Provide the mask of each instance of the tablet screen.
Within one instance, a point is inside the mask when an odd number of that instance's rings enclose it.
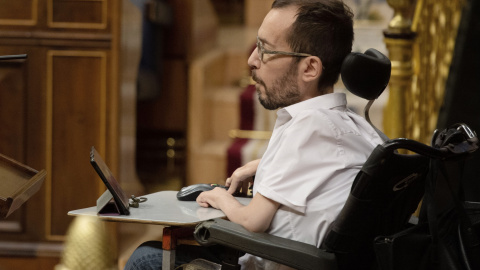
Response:
[[[124,192],[110,170],[101,157],[94,147],[92,147],[90,155],[90,161],[97,173],[105,184],[115,200],[118,205],[124,209],[121,209],[121,212],[128,212],[122,214],[128,214],[129,203],[129,199]]]

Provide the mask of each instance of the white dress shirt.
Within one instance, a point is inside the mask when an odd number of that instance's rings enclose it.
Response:
[[[274,235],[314,245],[319,247],[326,233],[345,203],[355,177],[374,148],[383,142],[371,125],[362,117],[347,109],[346,95],[341,92],[319,96],[278,110],[276,123],[267,149],[261,160],[256,173],[253,194],[258,193],[281,204],[275,215],[267,232]],[[286,267],[247,254],[241,258],[242,269],[282,269]]]

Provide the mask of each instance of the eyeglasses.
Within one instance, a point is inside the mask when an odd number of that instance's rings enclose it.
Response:
[[[312,56],[311,54],[301,53],[292,52],[278,51],[274,51],[265,49],[264,46],[263,42],[260,40],[258,36],[257,37],[257,47],[260,60],[263,62],[263,58],[264,54],[270,54],[285,55],[303,57]]]

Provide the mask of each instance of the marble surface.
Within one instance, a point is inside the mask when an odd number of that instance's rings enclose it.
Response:
[[[140,204],[138,208],[130,207],[130,215],[117,215],[113,216],[99,215],[97,213],[96,206],[67,212],[71,216],[95,216],[102,220],[120,222],[126,222],[150,224],[154,224],[170,226],[191,226],[209,219],[226,217],[222,211],[212,208],[204,208],[200,206],[194,201],[181,201],[177,200],[176,195],[177,191],[162,191],[142,196],[139,196],[147,198],[147,201]],[[239,202],[245,205],[249,203],[250,198],[237,198]]]

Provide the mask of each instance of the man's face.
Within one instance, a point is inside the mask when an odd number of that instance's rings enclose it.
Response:
[[[302,93],[298,86],[298,66],[293,57],[281,55],[264,54],[262,62],[259,57],[259,47],[249,57],[248,63],[252,70],[252,78],[256,83],[256,87],[260,103],[267,109],[272,110],[294,104],[302,100]],[[258,32],[258,37],[264,48],[268,50],[292,51],[286,41],[286,33],[294,21],[297,9],[296,7],[286,7],[288,8],[273,9],[267,14]]]

